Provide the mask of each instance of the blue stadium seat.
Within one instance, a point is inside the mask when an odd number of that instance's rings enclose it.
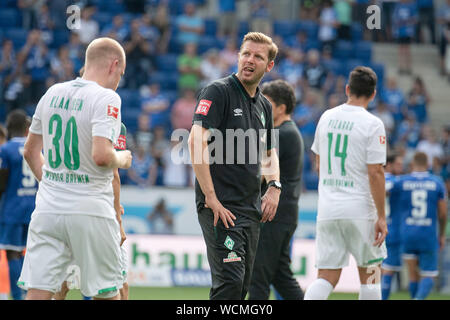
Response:
[[[204,35],[208,36],[212,36],[215,37],[217,32],[217,23],[216,19],[205,19],[204,22],[204,26],[205,30]]]
[[[177,90],[178,75],[179,74],[174,72],[170,73],[166,72],[153,72],[150,76],[149,82],[151,83],[155,83],[156,82],[160,84],[161,90]]]
[[[18,10],[14,9],[1,9],[0,12],[0,28],[11,28],[20,27],[22,23],[21,18],[20,12]]]
[[[368,63],[371,61],[372,55],[372,46],[371,42],[365,41],[362,41],[355,43],[354,48],[355,46],[354,53],[354,58],[362,60]]]
[[[17,8],[17,0],[3,0],[1,1],[0,2],[0,8]]]
[[[156,56],[156,67],[158,71],[163,71],[172,72],[177,71],[177,61],[178,55],[174,54],[166,54],[164,55]]]
[[[306,42],[305,51],[310,51],[308,50],[314,49],[321,50],[321,43],[318,41],[314,39],[308,39]]]
[[[308,21],[304,21],[298,22],[296,28],[296,32],[301,31],[305,31],[308,39],[317,39],[318,35],[319,26],[316,22],[306,20]]]
[[[9,28],[11,29],[6,29],[6,31],[4,35],[4,37],[9,39],[13,41],[14,47],[16,49],[20,49],[26,42],[28,34],[28,31],[20,28]]]
[[[206,0],[191,0],[191,2],[193,2],[198,6],[202,6],[206,4]]]
[[[348,75],[355,67],[359,66],[363,66],[365,65],[363,61],[362,60],[354,59],[350,59],[345,62],[345,75]]]
[[[335,75],[346,75],[346,69],[343,65],[342,62],[335,59],[330,59],[332,60],[323,61],[322,63],[325,67],[326,69],[330,71]]]
[[[178,26],[176,22],[177,18],[176,16],[170,16],[169,18],[169,22],[171,33],[170,37],[172,38],[170,39],[176,39],[179,32],[179,30]]]
[[[138,116],[142,113],[140,109],[126,108],[125,105],[121,110],[122,122],[124,123],[127,128],[127,132],[134,133],[137,129]]]
[[[131,22],[135,17],[136,19],[136,15],[131,14],[133,13],[124,12],[122,13],[119,14],[123,17],[123,19],[124,23],[127,24],[131,23]]]
[[[178,43],[178,42],[176,38],[172,33],[172,35],[169,41],[168,48],[168,52],[172,54],[182,54],[184,49],[182,44]]]
[[[203,54],[210,49],[214,48],[219,49],[223,48],[221,42],[214,37],[208,36],[204,36],[200,38],[198,45],[198,54]]]
[[[98,4],[98,12],[108,12],[114,15],[122,13],[126,11],[126,9],[122,1],[116,0],[100,0]]]
[[[169,8],[169,13],[171,16],[175,16],[183,14],[184,10],[184,5],[183,0],[169,0],[168,6]]]
[[[249,25],[247,21],[240,21],[239,24],[237,32],[240,40],[241,39],[246,35],[244,34],[247,34],[250,30],[250,29]]]
[[[377,90],[378,90],[383,87],[384,83],[384,78],[385,74],[384,65],[380,63],[370,63],[368,66],[372,68],[377,75],[378,80],[377,85]]]
[[[273,24],[273,30],[275,35],[278,35],[284,38],[295,35],[297,30],[297,26],[295,23],[288,21],[275,21]]]
[[[344,41],[340,40],[342,41],[337,41],[337,42],[333,51],[333,57],[337,59],[348,59],[353,57],[353,52],[354,48],[352,43],[348,41]]]
[[[102,11],[98,10],[96,14],[93,17],[93,19],[97,21],[99,25],[100,30],[102,30],[107,24],[112,23],[113,18],[113,14],[109,13],[111,12]]]
[[[141,108],[139,93],[137,90],[125,89],[119,89],[117,92],[121,98],[122,102],[122,110],[136,109],[140,110]]]
[[[352,41],[355,42],[362,41],[363,39],[363,25],[362,27],[360,23],[356,23],[356,22],[351,24],[351,29]]]
[[[164,90],[166,91],[162,91],[162,94],[166,96],[168,99],[171,105],[178,99],[179,95],[178,91],[174,90]]]
[[[53,40],[51,44],[50,43],[50,48],[58,48],[68,43],[69,41],[70,36],[70,32],[69,31],[62,29],[64,30],[55,30],[53,33]]]

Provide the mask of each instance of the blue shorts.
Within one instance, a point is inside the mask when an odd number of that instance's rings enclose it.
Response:
[[[20,252],[24,250],[26,246],[26,242],[27,238],[29,224],[17,223],[19,224],[10,224],[0,223],[0,249],[16,251]]]
[[[382,263],[382,268],[389,271],[401,271],[402,269],[402,251],[401,244],[399,243],[397,244],[386,245],[387,251],[387,257]]]
[[[419,250],[415,250],[410,248],[404,250],[403,257],[405,259],[411,259],[418,260],[418,264],[420,271],[420,276],[425,277],[434,277],[438,275],[438,250],[431,250],[427,251]]]

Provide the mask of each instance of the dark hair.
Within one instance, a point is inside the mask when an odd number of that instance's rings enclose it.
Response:
[[[391,164],[395,162],[396,158],[400,156],[398,153],[392,153],[387,155],[386,164]]]
[[[277,106],[284,104],[286,105],[286,114],[291,114],[294,108],[296,100],[293,88],[290,84],[283,80],[276,80],[267,82],[262,85],[262,93],[267,96],[274,101]]]
[[[350,92],[350,94],[354,95],[357,97],[361,97],[361,96],[369,98],[373,93],[376,87],[377,83],[377,77],[375,73],[371,68],[362,66],[358,66],[352,70],[350,74],[348,83]]]
[[[16,136],[24,136],[27,130],[31,123],[31,121],[29,117],[22,109],[18,109],[11,111],[8,115],[6,121],[6,126],[8,133],[8,138],[10,138]]]
[[[425,167],[429,166],[428,165],[428,159],[427,155],[423,152],[416,152],[414,155],[413,159],[413,163],[418,166]]]

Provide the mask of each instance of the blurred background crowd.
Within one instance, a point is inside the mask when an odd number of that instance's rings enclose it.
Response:
[[[117,90],[122,99],[122,119],[128,129],[128,146],[134,153],[132,169],[121,173],[123,184],[146,186],[188,187],[193,185],[194,178],[191,166],[172,162],[170,154],[175,143],[170,141],[172,131],[179,128],[190,129],[197,91],[209,82],[237,71],[237,57],[241,38],[249,31],[260,31],[272,36],[279,48],[274,70],[265,76],[264,81],[283,78],[294,86],[297,100],[293,118],[303,135],[306,146],[303,184],[305,190],[316,190],[318,178],[313,169],[310,148],[318,119],[323,112],[346,101],[345,86],[349,71],[359,64],[372,67],[378,75],[377,95],[369,110],[382,119],[388,132],[389,150],[405,155],[405,167],[415,150],[425,151],[430,159],[430,170],[448,180],[450,122],[443,128],[436,128],[430,123],[429,107],[433,99],[424,80],[413,73],[414,69],[410,57],[410,43],[427,43],[435,45],[441,59],[438,72],[446,82],[448,77],[445,66],[446,49],[450,41],[450,1],[439,1],[440,8],[433,0],[370,1],[366,0],[343,1],[317,0],[299,0],[295,19],[275,19],[272,13],[278,2],[274,0],[91,0],[81,1],[59,0],[0,0],[0,121],[4,123],[7,113],[16,108],[23,108],[32,116],[37,103],[48,87],[56,83],[74,79],[82,66],[86,45],[96,37],[105,36],[115,38],[124,46],[127,56],[127,70]],[[373,47],[376,42],[399,43],[399,68],[394,75],[388,75],[383,64],[373,62]],[[378,30],[366,29],[367,7],[375,3],[381,8],[382,28]],[[67,8],[74,3],[82,9],[80,29],[69,30]],[[400,89],[397,82],[399,76],[410,78],[410,90]],[[248,19],[239,19],[238,8],[247,3]],[[204,8],[214,2],[214,15]]]

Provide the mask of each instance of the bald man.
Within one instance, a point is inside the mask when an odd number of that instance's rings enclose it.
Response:
[[[121,126],[121,99],[115,91],[126,67],[126,58],[122,46],[113,39],[101,38],[94,41],[87,47],[83,77],[55,85],[48,90],[38,103],[24,148],[24,157],[39,183],[39,190],[36,197],[36,207],[31,217],[24,263],[18,285],[28,291],[26,299],[33,300],[49,299],[59,290],[64,280],[68,278],[78,285],[83,295],[101,299],[118,299],[118,289],[122,286],[120,263],[120,232],[114,207],[112,182],[114,168],[129,168],[131,164],[131,155],[129,151],[116,152],[113,146],[119,137]]]

